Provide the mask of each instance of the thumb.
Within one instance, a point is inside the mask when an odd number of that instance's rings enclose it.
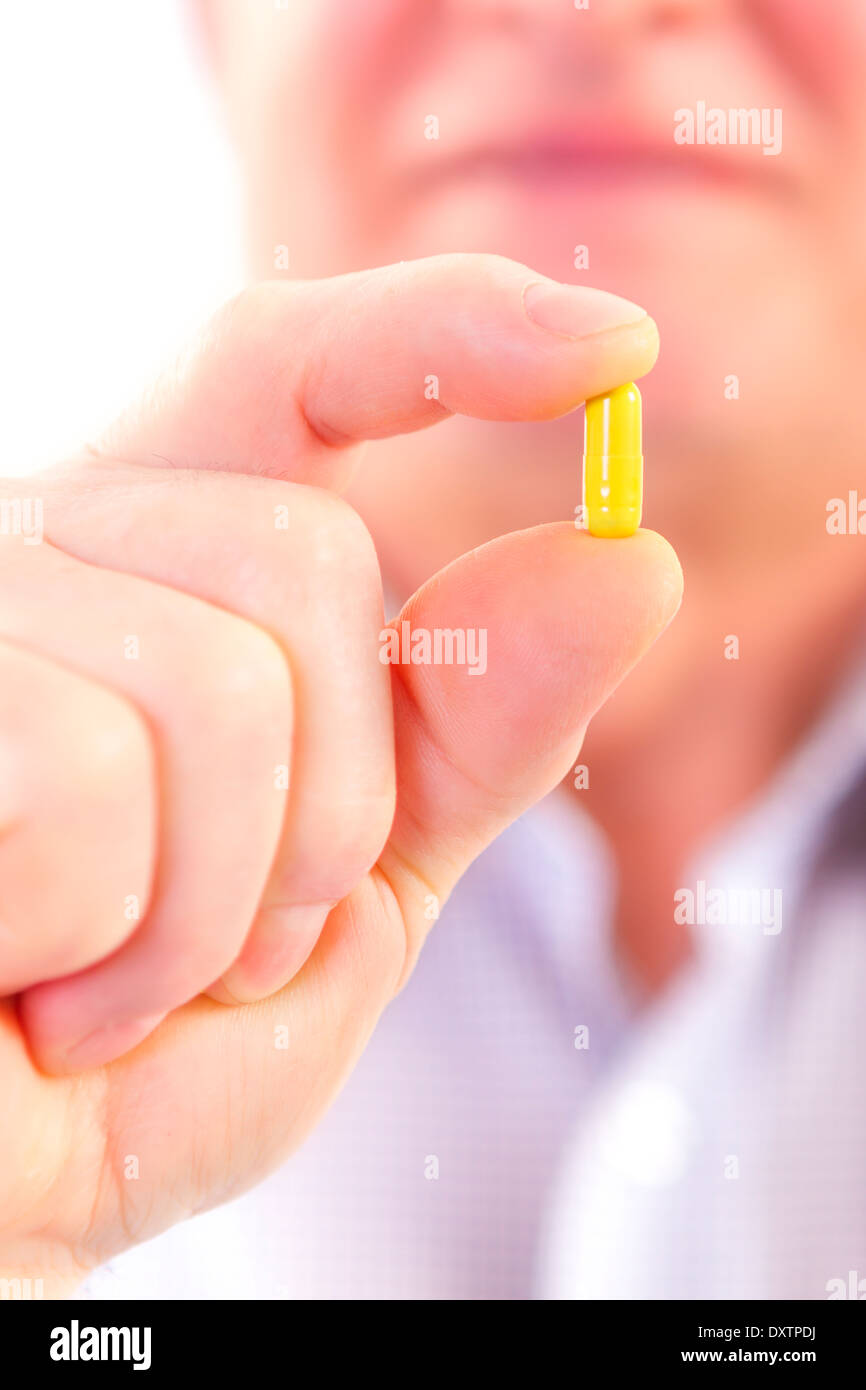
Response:
[[[509,824],[559,783],[578,754],[589,720],[672,619],[682,599],[682,574],[674,551],[660,535],[645,530],[623,540],[597,539],[563,522],[507,535],[457,560],[418,590],[391,626],[401,644],[401,663],[393,667],[398,778],[397,811],[389,842],[380,862],[402,907],[411,938],[410,967],[428,924],[424,898],[433,893],[440,904],[472,861]],[[478,667],[446,663],[449,640],[459,653],[462,638]],[[425,660],[419,665],[406,660],[414,648]],[[436,665],[435,630],[440,631],[440,662]],[[422,652],[423,634],[430,633],[430,651]]]

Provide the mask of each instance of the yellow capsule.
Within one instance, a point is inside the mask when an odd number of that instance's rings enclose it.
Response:
[[[596,537],[628,537],[636,531],[641,522],[643,467],[640,392],[632,382],[588,400],[585,407],[584,504],[589,532]]]

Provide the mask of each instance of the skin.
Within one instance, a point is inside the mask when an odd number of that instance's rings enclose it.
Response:
[[[450,408],[484,416],[545,419],[653,363],[657,331],[632,305],[592,291],[563,287],[576,336],[545,331],[525,311],[536,272],[500,258],[449,257],[344,278],[248,291],[219,314],[185,361],[91,453],[41,479],[47,531],[40,547],[0,537],[0,651],[5,777],[0,873],[13,889],[3,907],[0,1057],[4,1110],[17,1116],[0,1164],[0,1266],[6,1277],[42,1277],[47,1295],[65,1292],[92,1264],[259,1179],[306,1135],[349,1071],[383,1008],[409,975],[432,916],[468,863],[515,817],[558,784],[577,754],[589,718],[670,621],[681,599],[681,572],[670,546],[650,531],[618,544],[594,540],[566,521],[509,534],[459,560],[417,591],[400,614],[416,628],[481,626],[489,630],[488,672],[477,682],[456,666],[387,666],[378,659],[384,617],[379,563],[364,523],[340,496],[356,457],[354,441],[441,423],[446,408],[414,389],[426,361],[440,360]],[[130,893],[140,898],[140,924],[124,919]],[[600,606],[617,616],[600,627]],[[499,350],[478,353],[479,336]]]
[[[0,1097],[17,1121],[0,1161],[0,1272],[44,1277],[47,1293],[63,1293],[93,1264],[254,1183],[302,1140],[348,1074],[383,1008],[409,975],[431,918],[468,864],[505,825],[561,782],[579,754],[593,773],[586,805],[608,833],[621,875],[617,936],[626,966],[648,992],[663,987],[689,947],[671,928],[671,893],[693,844],[755,792],[819,708],[849,654],[864,557],[824,530],[825,500],[856,485],[864,271],[864,26],[855,0],[841,0],[817,29],[806,1],[611,3],[584,13],[539,0],[504,5],[403,0],[247,6],[212,0],[196,9],[245,176],[254,278],[275,280],[274,246],[290,247],[290,283],[259,285],[225,308],[155,390],[96,446],[44,478],[46,545],[0,536],[0,757],[4,766],[0,874],[11,886],[0,937]],[[631,304],[579,287],[556,303],[555,333],[526,317],[528,284],[587,280],[571,263],[576,241],[589,245],[592,283],[650,307],[662,325],[666,351],[646,385],[649,520],[674,540],[689,571],[689,602],[674,629],[605,705],[678,609],[682,578],[672,548],[651,530],[611,543],[574,530],[580,430],[567,414],[588,395],[647,373],[657,356],[656,324]],[[671,106],[755,104],[785,108],[785,154],[774,160],[748,148],[741,168],[671,161]],[[414,627],[487,627],[489,672],[476,682],[451,667],[381,665],[382,573]],[[620,152],[551,149],[550,127],[620,140]],[[748,660],[722,665],[726,633],[737,633]],[[422,138],[428,113],[440,114],[440,141]],[[438,402],[422,394],[431,371],[441,378]],[[738,401],[723,396],[728,372],[742,382]]]

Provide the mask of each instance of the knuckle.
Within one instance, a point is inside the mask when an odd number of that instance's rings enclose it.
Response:
[[[289,699],[289,667],[278,641],[262,628],[225,613],[220,632],[211,643],[206,659],[207,683],[212,693],[245,702],[247,713],[251,702],[270,708],[275,703]]]
[[[221,342],[238,334],[245,335],[260,323],[266,304],[263,286],[256,284],[243,288],[227,300],[217,309],[206,330],[207,336]]]
[[[74,786],[77,798],[84,793],[92,798],[107,795],[115,797],[119,790],[137,785],[150,770],[152,755],[150,736],[144,720],[129,701],[112,691],[91,692],[85,705],[72,705],[68,712],[68,758],[64,760],[67,777]]]
[[[311,488],[310,508],[308,538],[311,549],[311,561],[319,577],[330,572],[341,578],[344,585],[372,580],[379,584],[379,566],[373,539],[363,520],[350,504],[334,494]]]
[[[210,699],[215,700],[222,715],[235,710],[246,725],[259,716],[269,716],[286,708],[291,699],[290,673],[285,654],[276,639],[264,629],[243,619],[226,614],[220,617],[218,628],[204,648],[196,645],[196,669],[200,671]]]
[[[285,331],[296,316],[295,310],[302,296],[302,285],[280,282],[260,282],[243,288],[219,308],[205,331],[204,338],[206,345],[216,344],[218,348],[231,348],[234,371],[248,372],[260,380],[262,367],[260,352],[263,345],[272,344],[276,347],[281,339],[285,342]]]
[[[442,273],[450,284],[464,286],[474,294],[483,283],[495,289],[508,288],[518,282],[522,283],[527,273],[527,267],[505,256],[484,252],[450,252],[431,258],[431,264]]]

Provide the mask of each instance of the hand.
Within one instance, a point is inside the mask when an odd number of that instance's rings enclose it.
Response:
[[[303,1139],[346,1078],[383,1009],[409,975],[433,916],[467,866],[506,825],[558,784],[578,752],[588,720],[670,620],[680,601],[680,569],[667,543],[647,531],[625,541],[594,540],[567,521],[506,536],[464,557],[428,582],[399,614],[415,629],[487,629],[487,672],[474,678],[460,665],[383,665],[381,583],[374,547],[358,516],[338,497],[362,440],[420,429],[453,412],[500,420],[546,420],[653,365],[657,335],[649,318],[621,325],[623,302],[595,291],[549,286],[554,333],[526,316],[523,290],[541,276],[498,257],[450,256],[327,281],[259,286],[230,303],[208,327],[195,353],[112,431],[109,444],[43,478],[2,483],[7,517],[24,488],[43,499],[45,543],[29,546],[6,525],[0,542],[0,1106],[8,1121],[0,1158],[0,1274],[43,1277],[48,1294],[59,1293],[113,1253],[255,1183]],[[437,374],[441,399],[427,400],[423,383]]]

